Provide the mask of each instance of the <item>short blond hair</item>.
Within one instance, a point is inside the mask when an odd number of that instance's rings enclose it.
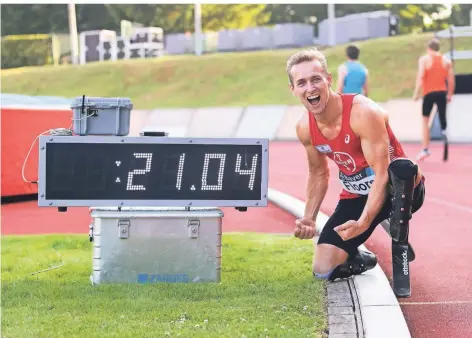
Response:
[[[316,60],[320,62],[322,66],[324,71],[328,74],[328,67],[326,58],[323,53],[322,53],[314,47],[312,49],[304,50],[291,55],[286,64],[286,68],[287,74],[289,78],[290,84],[294,85],[293,84],[292,76],[291,75],[291,71],[292,67],[300,63],[312,61]]]
[[[428,46],[431,50],[435,51],[439,51],[440,49],[440,42],[437,38],[433,38],[428,42]]]

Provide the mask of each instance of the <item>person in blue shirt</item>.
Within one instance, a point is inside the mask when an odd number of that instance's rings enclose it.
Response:
[[[349,45],[346,50],[347,61],[338,67],[337,93],[352,93],[363,94],[364,96],[368,96],[368,69],[360,62],[358,60],[360,52],[359,48],[353,45]]]

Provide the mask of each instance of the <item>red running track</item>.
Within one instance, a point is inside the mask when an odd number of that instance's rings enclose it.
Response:
[[[88,234],[91,219],[88,207],[68,208],[68,212],[58,212],[56,208],[38,207],[36,201],[2,205],[1,231],[2,235],[18,235],[51,234],[57,233],[66,234]],[[267,208],[250,208],[245,212],[240,212],[233,208],[220,208],[224,212],[223,227],[223,232],[243,232],[286,233],[293,232],[293,226],[295,218],[291,215],[270,203]]]
[[[410,232],[410,240],[416,250],[416,260],[411,263],[412,297],[399,300],[413,338],[472,337],[472,283],[468,282],[472,279],[472,220],[472,205],[470,175],[472,171],[472,145],[450,145],[450,160],[446,163],[441,162],[442,146],[434,143],[432,150],[433,155],[419,164],[426,175],[426,199],[424,205],[413,217]],[[303,200],[307,166],[303,147],[296,143],[272,143],[270,149],[270,187],[292,195]],[[383,229],[378,227],[371,238],[366,242],[366,246],[378,255],[379,263],[391,281],[391,241]],[[338,169],[330,162],[331,176],[329,189],[321,210],[328,215],[334,212],[341,186],[337,179]],[[404,149],[408,156],[414,157],[420,149],[419,145],[405,144]]]
[[[427,177],[426,185],[427,195],[424,207],[414,215],[409,237],[415,248],[417,257],[411,265],[412,281],[412,297],[400,301],[413,337],[433,338],[438,337],[472,337],[472,284],[468,283],[468,279],[472,279],[472,265],[470,261],[472,250],[470,243],[472,236],[472,199],[468,199],[469,175],[472,170],[472,145],[450,145],[450,161],[446,163],[441,162],[441,145],[433,145],[433,155],[420,164]],[[2,234],[87,233],[90,220],[87,208],[70,208],[67,213],[60,213],[54,208],[38,208],[35,201],[2,206]],[[270,187],[292,195],[303,200],[307,167],[303,148],[296,142],[272,142],[270,148],[269,183]],[[224,214],[223,231],[293,232],[294,217],[269,203],[268,208],[251,208],[246,212],[239,212],[232,208],[223,208]],[[379,226],[365,245],[378,255],[380,266],[391,279],[390,239]],[[334,210],[341,187],[337,180],[337,168],[330,164],[332,172],[329,189],[321,210],[328,215]],[[403,146],[409,156],[414,156],[419,149],[419,145],[408,145]]]

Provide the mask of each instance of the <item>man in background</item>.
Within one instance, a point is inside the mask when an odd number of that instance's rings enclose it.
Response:
[[[337,92],[345,94],[363,94],[364,96],[368,96],[368,69],[360,62],[358,60],[360,52],[359,48],[353,45],[349,45],[346,50],[347,61],[338,67],[338,75]]]
[[[426,54],[419,58],[416,82],[413,98],[415,101],[419,99],[419,92],[422,88],[423,101],[422,108],[423,124],[422,122],[423,148],[417,156],[417,160],[422,160],[431,154],[429,149],[430,137],[429,121],[431,112],[434,104],[436,104],[442,133],[445,137],[447,124],[446,117],[446,107],[454,92],[455,84],[455,79],[451,61],[439,52],[440,46],[439,40],[433,39],[429,41]]]

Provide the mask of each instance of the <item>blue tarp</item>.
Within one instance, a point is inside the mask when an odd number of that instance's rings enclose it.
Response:
[[[63,105],[70,105],[74,99],[62,97],[48,96],[33,96],[17,94],[10,94],[0,93],[0,102],[1,106],[11,106],[15,105],[28,106],[30,105],[35,106],[40,106]]]

